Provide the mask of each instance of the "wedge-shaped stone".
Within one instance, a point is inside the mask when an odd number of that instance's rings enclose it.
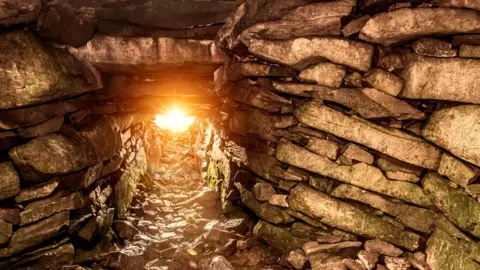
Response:
[[[0,244],[4,245],[2,244],[8,243],[12,234],[12,230],[13,226],[12,224],[7,222],[2,219],[0,219]]]
[[[313,102],[311,102],[304,105],[295,111],[295,114],[302,123],[337,136],[363,145],[398,159],[418,166],[435,170],[438,168],[442,152],[441,150],[422,139],[397,130],[385,128],[354,116],[347,116],[324,105]]]
[[[480,238],[480,214],[480,203],[469,196],[461,193],[449,186],[448,181],[437,174],[433,173],[429,173],[423,177],[422,182],[425,191],[431,199],[434,204],[445,214],[445,216],[461,229],[470,233]]]
[[[27,205],[24,210],[20,214],[20,227],[25,225],[39,220],[50,216],[54,214],[59,212],[77,209],[83,207],[84,203],[81,194],[76,192],[69,195],[65,195],[61,192],[50,198],[33,202]]]
[[[436,111],[432,114],[422,131],[422,135],[428,140],[446,149],[453,154],[458,157],[474,164],[480,166],[480,142],[480,136],[477,135],[480,128],[480,106],[476,105],[463,105],[450,108],[447,108]],[[469,91],[473,93],[474,91]]]
[[[410,250],[415,250],[419,245],[420,236],[416,234],[402,230],[384,221],[378,217],[367,213],[354,206],[331,197],[304,185],[298,185],[290,191],[290,195],[288,201],[290,206],[293,210],[300,211],[308,215],[321,220],[327,224],[364,237],[371,238],[378,238]],[[358,224],[365,224],[365,226],[358,226]]]
[[[382,154],[377,158],[376,163],[376,165],[381,169],[384,171],[401,172],[412,174],[417,176],[421,176],[423,169],[421,168],[408,163],[403,162],[399,160],[383,154]]]
[[[468,10],[441,8],[430,9],[428,8],[403,8],[394,11],[378,14],[370,19],[366,24],[362,30],[359,37],[363,40],[374,43],[378,43],[386,46],[406,41],[424,36],[433,35],[451,34],[474,33],[480,33],[480,22],[478,13],[476,11]]]
[[[313,138],[308,139],[308,144],[304,147],[309,150],[322,156],[328,157],[329,159],[334,160],[337,158],[340,147],[338,143],[329,140]]]
[[[478,177],[478,173],[465,163],[453,156],[447,153],[443,153],[439,168],[438,173],[449,178],[452,181],[456,183],[465,188],[471,183]]]
[[[297,249],[301,249],[303,245],[309,241],[309,240],[293,236],[288,230],[275,226],[264,221],[260,220],[254,228],[253,232],[255,236],[272,246],[280,249],[286,252],[292,250]]]
[[[78,60],[73,56],[60,49],[45,47],[32,33],[25,31],[14,32],[0,35],[0,51],[9,52],[8,54],[3,54],[0,59],[1,64],[0,67],[0,82],[4,87],[0,94],[0,109],[9,109],[42,103],[61,98],[65,98],[74,96],[101,88],[102,86],[100,75],[93,67],[85,64]]]
[[[340,87],[346,75],[346,70],[340,66],[327,62],[323,62],[308,67],[302,70],[298,76],[299,79],[304,81],[317,83],[318,84],[327,86],[332,87]]]
[[[359,33],[364,26],[366,22],[370,19],[370,16],[369,15],[365,15],[349,22],[341,31],[342,31],[343,36],[348,37],[357,33]]]
[[[345,166],[337,164],[324,157],[315,154],[301,147],[297,146],[286,140],[282,140],[277,145],[276,158],[282,162],[287,163],[312,172],[373,191],[387,195],[419,205],[424,206],[430,206],[432,204],[421,188],[414,184],[406,182],[388,180],[378,168],[362,163],[358,163],[351,166]]]
[[[258,62],[233,62],[227,66],[226,70],[228,79],[234,81],[242,80],[246,77],[290,77],[295,76],[297,72],[287,67],[276,65],[266,64]]]
[[[286,41],[278,41],[255,39],[251,40],[249,48],[250,53],[260,58],[270,61],[289,66],[296,69],[302,69],[312,64],[320,62],[324,59],[328,59],[331,62],[348,66],[361,71],[366,71],[370,68],[373,55],[373,46],[364,43],[338,38],[325,37],[325,38],[320,37],[318,38],[302,38]]]
[[[343,156],[351,160],[353,160],[366,163],[367,164],[372,164],[374,160],[374,157],[368,152],[357,145],[353,143],[349,143],[343,147],[341,152]]]
[[[21,136],[27,138],[31,138],[38,137],[51,133],[59,131],[62,126],[64,122],[64,118],[63,116],[59,116],[46,121],[37,125],[25,128],[21,128],[17,131],[19,136]]]
[[[434,228],[438,227],[447,232],[451,235],[465,240],[470,241],[465,235],[441,214],[432,210],[427,209],[410,205],[400,202],[396,202],[390,199],[375,193],[361,189],[352,185],[342,184],[334,189],[330,194],[337,198],[356,201],[366,204],[392,216],[396,218],[408,227],[417,231],[425,233],[431,233]]]
[[[95,154],[90,146],[78,142],[60,134],[53,133],[34,139],[28,143],[11,149],[9,155],[16,165],[25,180],[32,181],[41,181],[49,176],[61,175],[81,169],[91,165],[95,162]]]
[[[399,171],[386,171],[385,174],[387,178],[395,180],[403,181],[416,182],[420,181],[420,179],[417,175],[403,172]]]
[[[412,54],[408,54],[405,58],[405,66],[400,75],[405,81],[400,97],[411,99],[423,99],[446,100],[479,104],[480,102],[480,93],[477,91],[471,91],[471,89],[476,89],[480,87],[480,60],[465,59],[459,58],[442,58],[424,57]]]
[[[21,190],[21,191],[15,198],[15,202],[19,203],[48,196],[57,188],[59,184],[59,180],[55,178],[49,181]]]
[[[83,46],[77,49],[73,48],[69,48],[70,53],[93,64],[103,71],[114,72],[167,72],[178,66],[191,67],[191,72],[200,74],[213,72],[218,66],[226,61],[226,56],[214,46],[213,41],[203,40],[195,40],[177,39],[157,37],[127,37],[96,35]],[[199,70],[194,70],[196,65]]]
[[[363,82],[372,87],[393,96],[397,96],[403,88],[403,80],[395,75],[387,71],[378,68],[374,68],[367,73],[363,77]]]
[[[373,88],[364,88],[360,89],[350,88],[330,88],[322,86],[305,86],[290,84],[291,85],[286,87],[303,87],[304,91],[311,90],[310,94],[315,98],[335,102],[346,106],[357,112],[364,118],[376,118],[393,117],[400,120],[411,119],[421,119],[425,117],[423,113],[409,105],[409,104],[390,95]]]
[[[12,162],[2,162],[0,165],[0,200],[12,197],[16,195],[20,192],[20,179],[17,172],[14,167]]]
[[[348,248],[357,248],[362,246],[362,242],[354,241],[356,242],[345,241],[347,242],[343,242],[328,244],[320,244],[317,242],[310,242],[306,243],[303,247],[304,252],[308,255],[319,252],[326,251],[331,251],[343,249]]]
[[[438,228],[430,237],[427,242],[427,247],[426,251],[428,264],[432,270],[452,270],[456,269],[469,270],[475,270],[479,269],[479,265],[474,261],[469,250],[464,248],[466,246],[460,241],[450,236]]]
[[[259,217],[264,220],[271,223],[276,224],[285,223],[289,223],[295,220],[289,215],[280,207],[274,206],[268,203],[269,202],[262,203],[256,200],[252,192],[248,190],[239,183],[235,183],[236,186],[240,192],[241,196],[241,201]]]
[[[285,107],[292,106],[290,101],[272,92],[262,88],[255,85],[250,85],[247,81],[243,81],[238,83],[236,88],[230,93],[230,98],[236,101],[256,107],[271,112],[280,112],[284,106]]]
[[[0,249],[0,258],[6,258],[18,253],[26,249],[37,245],[62,234],[65,230],[69,223],[69,211],[65,211],[56,214],[44,220],[26,227],[23,227],[14,232],[8,246]]]
[[[452,49],[452,45],[451,43],[440,40],[429,38],[420,38],[412,44],[412,47],[417,54],[426,56],[439,57],[453,57],[457,56],[457,49]]]

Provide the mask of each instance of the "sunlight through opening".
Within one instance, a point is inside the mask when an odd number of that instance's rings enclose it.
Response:
[[[195,116],[185,116],[185,113],[181,110],[176,108],[169,111],[169,113],[165,115],[161,114],[156,115],[155,123],[158,127],[162,129],[169,130],[175,133],[186,131],[195,121]]]

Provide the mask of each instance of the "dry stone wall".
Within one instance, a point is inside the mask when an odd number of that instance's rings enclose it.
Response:
[[[215,91],[223,102],[222,117],[213,137],[207,177],[207,184],[221,188],[224,211],[241,206],[246,208],[260,218],[254,230],[256,237],[284,251],[285,266],[301,269],[478,269],[480,265],[480,208],[478,176],[480,172],[480,119],[478,66],[480,62],[480,7],[470,1],[414,1],[410,2],[337,0],[329,1],[246,1],[217,34],[217,46],[230,54],[230,61],[215,72]]]

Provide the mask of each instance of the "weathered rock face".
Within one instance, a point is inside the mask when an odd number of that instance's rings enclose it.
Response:
[[[335,135],[361,144],[406,162],[422,167],[432,169],[438,168],[442,151],[421,139],[396,130],[390,130],[361,119],[347,116],[326,106],[316,103],[308,103],[296,111],[296,115],[302,123]],[[352,133],[352,129],[358,131]]]
[[[302,38],[286,41],[273,41],[257,39],[252,39],[249,46],[250,53],[260,58],[277,63],[289,66],[298,69],[302,69],[311,64],[317,63],[322,61],[322,59],[327,59],[335,63],[345,65],[361,71],[366,71],[370,68],[373,55],[373,47],[369,44],[338,38],[332,38],[327,37],[323,38]]]
[[[326,224],[368,237],[379,238],[403,247],[410,250],[415,250],[418,246],[419,236],[413,233],[405,232],[390,224],[353,206],[335,199],[327,195],[303,185],[299,185],[291,190],[288,202],[294,210],[300,211],[310,216],[321,219]],[[359,223],[368,223],[368,226],[359,227],[355,225]],[[330,211],[329,208],[333,208],[337,211]]]
[[[1,176],[0,187],[0,200],[3,200],[12,197],[16,195],[20,192],[20,180],[18,175],[16,171],[11,162],[2,162],[0,165]]]
[[[146,72],[146,73],[170,71],[170,69],[180,66],[179,73],[182,66],[191,68],[190,72],[194,71],[195,65],[200,65],[198,73],[203,74],[212,72],[221,64],[227,60],[224,53],[218,50],[215,46],[212,41],[202,40],[180,40],[169,38],[153,38],[149,37],[137,38],[129,38],[99,35],[97,35],[83,46],[77,49],[73,48],[68,49],[71,53],[80,58],[90,62],[103,71],[121,73],[134,73]]]
[[[0,109],[8,109],[43,103],[60,98],[65,98],[77,95],[94,90],[98,89],[102,86],[100,76],[94,68],[81,62],[71,55],[60,50],[48,47],[44,45],[32,34],[25,31],[20,31],[0,35],[0,50],[10,52],[7,54],[2,55],[2,65],[0,69],[3,73],[1,84],[5,86],[1,96]]]
[[[412,99],[425,99],[446,100],[479,104],[480,102],[480,95],[476,92],[471,90],[479,87],[480,81],[477,70],[480,70],[480,60],[456,58],[440,58],[424,57],[410,54],[405,57],[405,69],[400,73],[405,82],[402,92],[400,93],[400,97]]]
[[[22,23],[27,23],[32,22],[36,20],[40,11],[42,2],[39,0],[26,0],[28,1],[20,0],[8,0],[1,4],[3,5],[0,8],[0,25],[10,25]]]
[[[463,105],[455,107],[442,109],[434,112],[425,126],[422,131],[423,136],[430,141],[448,150],[456,156],[474,164],[480,167],[480,154],[478,151],[480,143],[479,138],[477,135],[480,128],[479,123],[480,111],[480,107],[476,105]]]
[[[360,39],[364,40],[368,42],[377,43],[386,46],[403,42],[414,39],[418,37],[432,35],[479,33],[480,29],[479,15],[476,11],[456,9],[438,8],[433,9],[425,8],[412,9],[410,8],[405,8],[383,13],[373,17],[366,23],[360,33]]]

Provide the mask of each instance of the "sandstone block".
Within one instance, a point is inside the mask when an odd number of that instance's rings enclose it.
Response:
[[[414,99],[423,99],[446,100],[478,104],[480,101],[480,94],[471,90],[479,87],[480,81],[480,60],[476,60],[459,58],[443,58],[425,57],[409,54],[405,58],[405,67],[399,75],[405,80],[403,89],[399,96],[403,98]]]
[[[382,239],[410,250],[415,250],[418,246],[419,236],[413,233],[404,231],[390,224],[375,216],[369,214],[347,203],[342,202],[327,195],[317,191],[304,185],[298,185],[290,191],[290,195],[288,200],[290,207],[294,210],[300,211],[318,219],[327,224],[365,237]],[[360,222],[369,225],[360,227],[356,225]]]
[[[304,105],[295,111],[295,114],[300,121],[305,124],[334,135],[363,145],[403,161],[422,167],[432,169],[438,169],[442,151],[436,147],[421,139],[397,130],[384,128],[357,117],[347,116],[326,106],[312,102]]]
[[[480,58],[480,46],[466,45],[461,45],[460,49],[459,54],[460,57],[471,58]]]
[[[453,154],[458,157],[474,164],[480,167],[480,152],[476,150],[480,149],[480,138],[478,135],[478,130],[480,130],[480,106],[474,105],[464,105],[438,110],[433,113],[424,127],[421,134],[428,140],[446,149]]]
[[[386,242],[378,239],[373,239],[375,240],[367,240],[365,243],[365,249],[370,252],[373,252],[388,256],[395,257],[396,257],[400,256],[403,252],[402,250],[389,243]]]
[[[287,257],[287,260],[290,265],[296,269],[299,270],[303,269],[308,260],[304,253],[301,249],[298,249],[290,251]]]
[[[261,202],[268,201],[275,193],[275,191],[272,185],[267,183],[256,183],[252,189],[252,192],[256,199]]]
[[[297,249],[301,249],[302,247],[308,240],[301,238],[293,236],[291,234],[288,230],[272,225],[262,220],[260,220],[256,225],[253,231],[255,236],[271,245],[284,251],[289,251]]]
[[[473,34],[471,35],[456,35],[452,37],[452,44],[456,46],[460,46],[465,44],[468,45],[480,45],[480,35],[477,35]]]
[[[403,87],[403,80],[395,75],[382,69],[375,68],[366,73],[363,77],[363,82],[367,84],[370,87],[372,87],[393,96],[397,96],[401,91]]]
[[[399,171],[386,171],[385,174],[387,178],[395,180],[412,182],[416,183],[416,182],[420,181],[420,179],[417,175]]]
[[[311,151],[322,156],[327,157],[332,160],[334,160],[337,158],[340,148],[339,144],[335,142],[327,140],[314,138],[310,138],[308,141],[308,144],[304,147]]]
[[[349,159],[357,161],[366,163],[367,164],[372,164],[374,160],[374,157],[368,152],[355,144],[351,143],[347,143],[349,144],[345,145],[341,152],[343,156]]]
[[[53,193],[54,190],[58,187],[59,183],[58,179],[52,179],[52,180],[21,190],[21,192],[15,197],[15,201],[18,203],[35,199],[42,198],[48,196]]]
[[[328,177],[373,191],[387,195],[419,205],[424,206],[430,206],[432,204],[421,188],[414,184],[406,182],[388,180],[381,172],[378,168],[362,163],[358,163],[351,166],[347,166],[339,165],[331,161],[324,157],[319,156],[293,144],[287,141],[283,140],[278,143],[276,156],[281,161],[319,174]]]
[[[233,62],[227,66],[226,71],[226,75],[229,80],[236,81],[242,80],[246,77],[290,77],[295,76],[297,72],[287,67],[276,65],[266,64],[259,62]]]
[[[4,245],[2,244],[8,243],[12,235],[12,228],[13,228],[12,224],[0,219],[0,244]]]
[[[366,269],[370,270],[374,268],[378,260],[379,254],[375,252],[370,252],[365,250],[361,250],[357,255],[358,257],[366,268]]]
[[[338,250],[348,248],[357,248],[362,246],[362,242],[354,241],[356,242],[345,241],[347,242],[342,242],[330,244],[321,244],[317,242],[309,242],[303,245],[303,249],[307,256],[313,253],[321,252]]]
[[[299,79],[308,82],[313,82],[322,85],[332,87],[336,87],[336,88],[340,87],[346,75],[346,70],[340,66],[327,62],[323,62],[308,67],[302,70],[298,76]]]
[[[366,269],[362,262],[359,260],[347,259],[342,260],[342,261],[347,268],[353,270],[364,270]]]
[[[288,208],[289,206],[286,200],[287,199],[287,195],[275,194],[270,198],[268,202],[272,205]]]
[[[430,9],[428,8],[404,8],[379,14],[371,18],[367,21],[360,34],[360,39],[370,42],[382,44],[386,46],[403,42],[419,37],[440,34],[447,34],[480,33],[480,23],[477,11],[457,9],[441,8]]]
[[[280,112],[283,108],[292,106],[291,101],[280,96],[272,92],[257,86],[253,85],[249,85],[249,82],[242,81],[237,84],[237,87],[230,94],[230,98],[235,101],[250,105],[271,112]]]
[[[478,177],[478,173],[465,163],[451,155],[447,153],[443,153],[439,168],[438,173],[448,178],[452,181],[456,183],[465,188],[471,183]]]
[[[20,193],[20,179],[16,170],[11,162],[2,162],[0,165],[0,170],[1,174],[0,179],[0,201],[14,196]]]
[[[302,38],[286,41],[275,41],[256,39],[252,39],[249,48],[250,53],[260,58],[281,64],[289,66],[296,69],[302,69],[312,64],[320,62],[325,58],[333,63],[345,65],[361,71],[366,71],[370,68],[373,55],[373,46],[360,42],[336,38],[326,37],[324,38],[320,37],[318,38]]]
[[[63,116],[59,116],[51,119],[44,122],[31,127],[23,128],[21,128],[17,131],[19,136],[21,136],[27,138],[39,137],[47,134],[59,131],[62,126],[64,122],[64,118]]]
[[[480,203],[476,201],[472,198],[465,194],[460,193],[449,186],[447,181],[437,174],[433,173],[429,173],[421,180],[425,191],[431,199],[434,204],[442,211],[449,220],[461,229],[470,233],[478,237],[480,236],[480,216],[476,213],[480,213]]]

